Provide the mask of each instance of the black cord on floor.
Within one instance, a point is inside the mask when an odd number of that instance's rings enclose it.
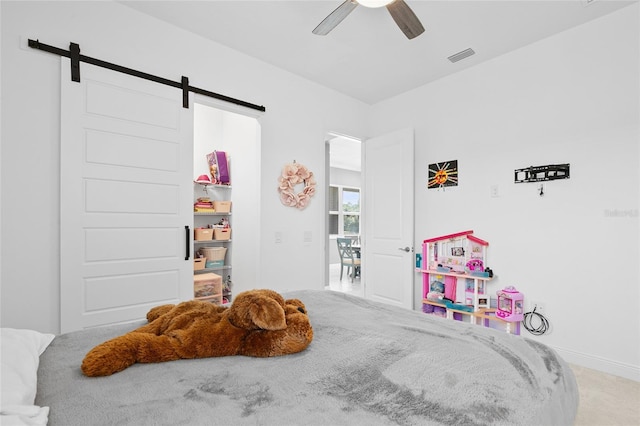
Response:
[[[536,307],[534,307],[533,311],[524,314],[523,325],[529,332],[535,335],[540,335],[544,334],[548,330],[550,326],[548,320],[541,314],[536,311]],[[536,327],[533,326],[533,319],[538,317],[540,324]]]

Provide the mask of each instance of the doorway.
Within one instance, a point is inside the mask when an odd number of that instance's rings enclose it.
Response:
[[[334,141],[337,149],[347,147],[339,135],[331,135],[327,139],[326,147],[327,207],[326,265],[327,288],[350,293],[384,303],[413,309],[415,264],[414,259],[414,137],[412,128],[406,128],[358,142],[359,152],[345,155],[349,159],[360,158],[359,185],[361,192],[358,235],[361,242],[361,275],[360,282],[342,279],[337,281],[331,271],[335,267],[331,255],[337,251],[337,242],[331,236],[345,230],[331,218],[332,208],[337,203],[331,198],[334,175],[331,165],[333,158],[342,158],[337,152],[331,153]]]
[[[329,134],[326,143],[327,192],[326,207],[326,279],[325,288],[332,290],[353,294],[359,296],[364,296],[364,290],[362,276],[359,268],[351,269],[342,266],[337,244],[337,238],[349,238],[355,247],[358,257],[362,246],[361,232],[363,215],[361,198],[362,178],[362,147],[361,140],[351,137],[335,134]]]
[[[259,260],[259,232],[261,128],[258,115],[254,116],[245,113],[244,109],[239,112],[230,111],[223,106],[207,99],[196,97],[194,104],[194,118],[193,181],[202,174],[209,175],[209,165],[206,155],[214,150],[225,151],[229,160],[230,188],[221,194],[212,189],[205,190],[206,186],[194,184],[193,195],[194,202],[200,197],[209,197],[213,200],[222,195],[232,201],[231,212],[228,217],[231,224],[231,239],[223,244],[226,248],[224,277],[232,280],[232,294],[236,295],[242,291],[251,289],[258,282]]]

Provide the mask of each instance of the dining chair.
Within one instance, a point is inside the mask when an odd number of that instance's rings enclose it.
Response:
[[[356,251],[352,248],[352,239],[348,238],[337,238],[336,240],[341,262],[340,280],[342,280],[344,268],[347,267],[347,272],[351,277],[352,283],[355,277],[361,266],[361,259],[357,255]]]

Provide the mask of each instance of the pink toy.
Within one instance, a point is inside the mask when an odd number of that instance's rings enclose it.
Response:
[[[524,295],[518,291],[513,286],[509,286],[497,292],[498,300],[497,308],[495,314],[499,318],[505,321],[514,322],[518,322],[523,320],[524,309],[523,308],[523,301]]]
[[[483,272],[484,268],[483,261],[479,259],[470,259],[466,264],[466,268],[470,271]]]
[[[473,235],[473,230],[461,232],[425,239],[422,246],[422,259],[423,293],[426,299],[423,304],[435,301],[427,295],[434,290],[430,288],[430,283],[436,280],[444,283],[444,297],[451,300],[473,306],[473,311],[477,312],[480,308],[490,308],[490,300],[485,290],[485,283],[494,276],[484,269],[487,264],[487,251],[489,243]],[[457,282],[462,279],[466,279],[465,291],[458,292]]]

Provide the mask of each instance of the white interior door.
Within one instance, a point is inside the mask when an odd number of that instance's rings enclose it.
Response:
[[[364,187],[363,200],[365,205],[362,280],[364,284],[366,298],[410,309],[413,309],[414,264],[413,242],[414,226],[414,142],[413,129],[406,129],[366,140],[363,145],[364,153]]]
[[[182,93],[177,89],[87,64],[81,63],[81,83],[71,82],[69,58],[62,58],[61,111],[61,332],[144,318],[149,308],[164,303],[172,303],[193,298],[193,272],[192,259],[188,254],[186,235],[192,229],[193,108],[182,108]]]

